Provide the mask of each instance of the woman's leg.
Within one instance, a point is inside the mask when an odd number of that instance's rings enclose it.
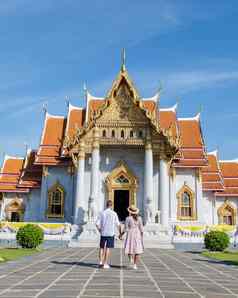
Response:
[[[132,264],[133,264],[134,259],[133,261],[133,255],[129,254],[128,255],[129,263]]]
[[[135,254],[134,257],[134,264],[138,264],[139,258],[139,254]]]

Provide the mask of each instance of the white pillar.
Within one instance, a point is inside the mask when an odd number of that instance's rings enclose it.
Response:
[[[74,224],[83,223],[85,218],[85,208],[84,199],[85,201],[84,194],[84,186],[85,180],[84,182],[85,164],[85,157],[84,146],[81,142],[80,146],[80,150],[78,156],[78,162],[76,180],[76,189],[74,205],[74,221],[73,219]]]
[[[144,211],[145,221],[149,223],[154,222],[154,218],[153,191],[153,155],[152,146],[150,142],[147,142],[146,147],[145,145],[145,150],[144,171]]]
[[[196,205],[197,219],[201,224],[205,223],[203,213],[203,208],[202,199],[203,201],[202,185],[201,170],[199,169],[197,169],[195,176],[195,182],[196,200]]]
[[[160,161],[160,183],[159,187],[160,191],[160,212],[161,224],[165,226],[168,226],[169,216],[169,179],[168,166],[166,162],[162,158]]]
[[[176,190],[176,169],[172,167],[169,179],[170,183],[170,210],[169,217],[173,223],[174,222],[177,220],[177,207]]]
[[[100,161],[99,148],[99,137],[97,128],[95,128],[94,133],[94,137],[92,153],[91,175],[90,195],[89,202],[89,208],[88,213],[89,221],[93,222],[96,217],[95,200],[98,199],[99,187],[99,177],[100,173],[99,168]]]

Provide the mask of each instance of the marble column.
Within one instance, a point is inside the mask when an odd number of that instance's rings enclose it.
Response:
[[[84,194],[84,186],[85,180],[84,182],[85,164],[85,160],[84,143],[81,143],[80,146],[78,157],[78,161],[76,179],[76,189],[74,205],[74,218],[73,220],[74,224],[84,223],[85,213]]]
[[[97,128],[95,128],[94,131],[93,141],[92,150],[92,154],[91,173],[91,177],[90,194],[88,210],[88,218],[91,223],[95,220],[96,216],[95,200],[99,199],[98,198],[99,192],[99,179],[100,173],[99,166],[100,162],[99,143],[99,132]]]
[[[165,160],[161,159],[160,162],[160,171],[159,175],[160,179],[159,178],[160,200],[160,214],[161,224],[168,227],[169,217],[169,175],[167,162]]]
[[[170,200],[169,211],[170,209],[169,217],[173,223],[174,222],[177,220],[177,207],[176,190],[176,170],[174,167],[170,169],[170,176],[169,181],[170,185],[169,194]]]
[[[150,223],[154,222],[154,218],[153,193],[153,155],[152,146],[150,141],[147,141],[146,146],[145,144],[145,149],[144,170],[144,211],[145,221],[146,223]]]

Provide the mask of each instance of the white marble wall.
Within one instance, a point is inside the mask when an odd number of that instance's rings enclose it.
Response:
[[[210,225],[217,224],[217,215],[215,214],[216,212],[214,205],[215,205],[215,198],[214,193],[210,191],[205,191],[207,192],[203,192],[202,204],[202,208],[201,212],[203,213],[203,216],[206,224]]]

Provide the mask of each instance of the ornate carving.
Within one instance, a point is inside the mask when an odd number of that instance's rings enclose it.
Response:
[[[233,206],[234,205],[227,200],[220,206],[220,207],[217,212],[218,214],[219,223],[222,224],[228,224],[235,225],[236,223],[236,219],[237,209]]]
[[[177,196],[177,219],[180,220],[196,220],[197,218],[196,205],[195,198],[195,194],[190,187],[187,186],[186,182],[185,182],[182,188],[178,191]],[[187,208],[187,210],[189,210],[188,214],[184,214],[183,215],[182,208]],[[184,195],[186,195],[186,198],[184,198]]]
[[[129,204],[132,205],[136,205],[136,193],[138,186],[138,180],[137,178],[131,171],[123,161],[119,161],[114,169],[107,177],[105,181],[108,193],[108,199],[112,201],[114,204],[114,190],[118,189],[122,189],[129,190]],[[123,176],[123,181],[119,181],[121,176]]]
[[[155,142],[155,151],[161,152],[162,158],[168,160],[172,159],[178,150],[180,141],[179,137],[175,137],[172,132],[172,126],[165,130],[160,128],[159,119],[156,112],[151,112],[145,108],[142,100],[140,100],[138,93],[133,84],[126,70],[122,70],[119,74],[112,86],[106,98],[89,121],[85,124],[86,126],[82,128],[77,128],[74,136],[72,137],[66,136],[64,142],[64,149],[71,153],[79,151],[78,145],[83,138],[86,146],[86,152],[90,152],[95,146],[99,147],[99,143],[106,144],[131,145],[144,145],[145,141],[144,138],[137,138],[134,140],[130,138],[109,137],[100,139],[97,144],[93,135],[93,129],[95,126],[99,128],[116,128],[120,129],[131,128],[140,128],[144,129],[149,128],[153,130],[154,134],[152,140],[153,147]],[[164,150],[161,149],[161,144],[164,144]],[[159,139],[158,147],[156,143]]]

